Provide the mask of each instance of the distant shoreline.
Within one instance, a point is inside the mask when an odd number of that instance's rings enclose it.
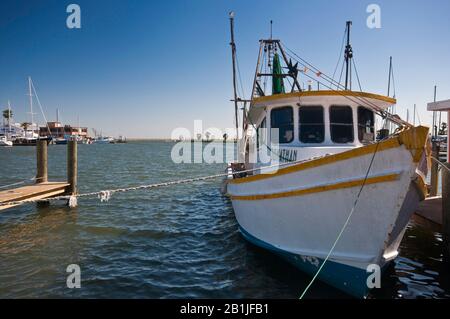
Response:
[[[127,138],[127,141],[145,141],[164,142],[180,142],[180,140],[175,140],[168,138]],[[222,139],[216,139],[214,140],[203,140],[200,142],[208,143],[213,142],[226,142]],[[188,141],[195,142],[199,142],[201,141],[195,140],[185,140],[183,141],[190,142]],[[227,141],[231,141],[235,142],[234,140],[229,140]]]

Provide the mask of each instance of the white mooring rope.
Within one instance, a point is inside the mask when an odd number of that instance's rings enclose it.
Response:
[[[435,161],[435,163],[436,161],[438,165],[445,169],[449,172],[450,172],[450,168],[448,167],[438,159],[432,156],[431,155],[431,159]]]
[[[0,186],[0,189],[4,189],[9,188],[13,186],[15,186],[28,183],[34,181],[35,181],[39,180],[43,178],[41,178],[31,177],[33,178],[26,179],[22,181],[6,185],[4,185]]]
[[[326,263],[329,259],[344,232],[347,227],[354,212],[361,195],[364,188],[374,161],[376,154],[378,150],[378,147],[381,141],[376,142],[376,147],[372,157],[368,168],[363,182],[354,202],[353,206],[348,216],[337,237],[329,251],[326,257],[309,283],[302,293],[299,299],[303,299],[306,294],[319,275]]]
[[[132,191],[143,190],[155,188],[196,182],[220,178],[221,177],[226,177],[230,175],[230,173],[225,173],[200,177],[196,177],[180,180],[153,184],[136,186],[132,187],[115,189],[105,190],[80,194],[64,195],[43,199],[32,199],[17,201],[12,201],[0,203],[0,206],[7,206],[11,205],[15,206],[30,203],[45,202],[63,200],[69,200],[69,206],[74,207],[77,205],[77,198],[92,197],[98,197],[101,202],[108,202],[114,193],[122,193]],[[308,161],[309,160],[301,160],[285,163],[280,163],[269,166],[262,167],[239,171],[232,173],[233,174],[240,174],[253,172],[273,168],[292,165]]]

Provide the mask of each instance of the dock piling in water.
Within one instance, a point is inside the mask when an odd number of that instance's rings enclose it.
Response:
[[[37,168],[36,181],[37,184],[44,183],[48,182],[48,148],[47,141],[43,140],[39,140],[37,141],[36,150]]]
[[[70,186],[68,188],[68,194],[73,195],[77,194],[77,172],[78,168],[77,161],[77,141],[75,140],[69,140],[67,146],[68,144],[67,153],[67,182]]]
[[[431,181],[430,179],[431,186],[430,193],[430,197],[434,197],[437,195],[438,191],[438,164],[436,161],[432,161],[431,174]],[[435,142],[433,142],[432,147],[432,156],[437,159],[439,158],[439,145]]]
[[[443,234],[448,254],[450,254],[450,172],[444,168],[442,171],[442,210],[443,230]],[[450,170],[450,163],[445,164]]]

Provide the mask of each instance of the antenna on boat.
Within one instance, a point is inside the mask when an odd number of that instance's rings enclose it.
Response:
[[[345,55],[346,71],[345,86],[345,90],[348,90],[349,83],[351,85],[349,82],[350,77],[351,77],[350,71],[351,67],[351,59],[353,58],[353,54],[352,47],[350,43],[350,33],[352,22],[353,21],[347,21],[346,23],[347,37],[347,43],[345,49]]]
[[[273,35],[273,20],[270,20],[270,38],[272,41]]]
[[[234,39],[234,18],[235,14],[232,10],[229,14],[230,20],[231,42],[230,44],[232,49],[232,57],[233,79],[234,100],[235,110],[235,117],[236,135],[236,139],[238,139],[238,129],[239,125],[238,118],[238,98],[237,91],[236,70],[236,47]]]

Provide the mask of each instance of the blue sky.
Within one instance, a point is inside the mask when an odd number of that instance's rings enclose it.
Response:
[[[28,108],[27,91],[27,76],[31,75],[49,120],[55,118],[56,108],[60,109],[61,118],[66,123],[76,123],[78,115],[82,125],[96,128],[106,134],[134,137],[168,137],[175,127],[193,128],[193,120],[202,119],[205,127],[233,128],[233,105],[229,101],[232,96],[228,11],[236,11],[236,38],[239,61],[246,92],[250,90],[255,65],[259,39],[269,36],[269,20],[274,20],[274,37],[279,38],[293,50],[328,74],[332,74],[338,58],[346,20],[353,20],[352,39],[356,62],[364,91],[386,94],[389,55],[393,55],[399,115],[405,116],[407,107],[411,109],[416,102],[422,123],[431,123],[431,113],[426,112],[426,103],[433,99],[433,85],[438,85],[438,99],[450,99],[450,2],[446,0],[416,1],[412,0],[380,1],[374,0],[260,1],[203,0],[177,1],[73,0],[1,1],[0,11],[0,106],[4,107],[10,99],[18,122],[26,120]],[[66,6],[75,2],[81,6],[82,28],[69,30],[66,26]],[[374,2],[381,7],[382,29],[369,29],[366,25],[366,6]]]

